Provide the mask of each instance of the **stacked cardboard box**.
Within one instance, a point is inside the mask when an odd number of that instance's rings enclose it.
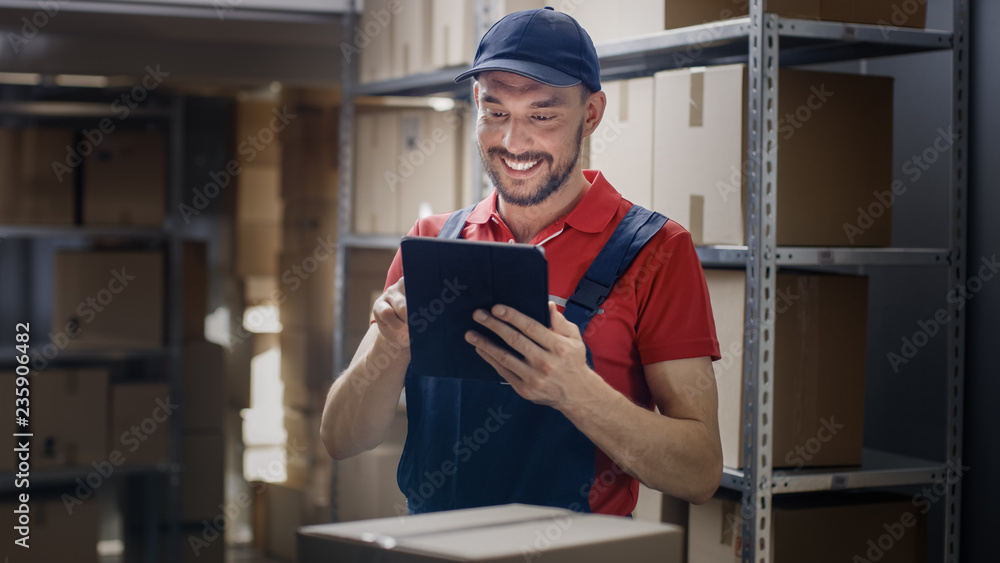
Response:
[[[13,524],[17,511],[24,511],[22,504],[12,497],[0,497],[0,508],[6,519],[5,525],[0,527],[0,544],[4,545],[5,552],[17,557],[16,561],[30,563],[44,563],[67,560],[67,555],[71,554],[72,561],[82,563],[97,563],[100,515],[98,503],[92,499],[72,506],[71,512],[58,496],[42,496],[41,492],[32,490],[27,508],[30,520],[27,532],[28,550],[15,545],[14,541],[24,537]]]
[[[892,221],[889,211],[862,233],[844,227],[856,223],[860,212],[892,187],[892,78],[781,69],[777,113],[777,159],[777,244],[784,246],[890,246]],[[745,244],[747,175],[746,102],[747,69],[743,64],[662,72],[655,76],[655,151],[653,207],[688,228],[696,244]]]
[[[41,224],[68,225],[74,222],[74,182],[75,168],[70,168],[64,162],[74,142],[74,132],[68,129],[31,128],[15,129],[3,127],[0,131],[0,224]],[[53,167],[54,162],[68,167],[64,170],[60,167],[58,173]]]
[[[867,278],[858,276],[786,273],[779,273],[776,281],[772,421],[769,427],[774,466],[796,469],[814,466],[848,466],[861,464],[864,420],[865,359],[868,300],[867,295]],[[745,272],[733,270],[705,270],[723,359],[713,364],[719,392],[719,414],[725,466],[742,467],[744,438],[742,421],[744,400],[743,347],[745,330],[754,330],[745,320]]]
[[[768,542],[771,547],[769,563],[788,563],[804,561],[879,561],[883,563],[926,561],[926,512],[913,504],[909,498],[880,494],[862,494],[843,499],[782,499],[773,507]],[[739,502],[714,499],[704,505],[690,505],[688,533],[688,563],[734,563],[742,560],[742,528],[744,515]]]
[[[281,226],[282,204],[280,193],[281,147],[281,134],[292,121],[279,103],[273,101],[247,100],[237,104],[237,164],[235,181],[230,178],[227,183],[235,185],[237,192],[237,216],[236,220],[237,246],[236,272],[241,276],[275,276],[277,267],[277,257],[281,250]]]
[[[463,156],[460,152],[466,146],[461,137],[467,133],[461,109],[442,112],[431,110],[410,109],[406,110],[382,110],[358,114],[356,122],[356,187],[354,195],[354,232],[364,234],[402,234],[407,232],[418,218],[437,213],[449,212],[457,208],[463,180],[462,171]]]
[[[159,132],[119,130],[106,135],[83,161],[83,223],[90,225],[121,225],[159,227],[163,225],[165,207],[166,165],[166,136]]]

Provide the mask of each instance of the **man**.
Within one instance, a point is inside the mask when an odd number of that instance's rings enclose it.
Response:
[[[588,34],[570,16],[547,9],[513,13],[496,24],[482,39],[473,67],[455,80],[476,77],[477,135],[481,158],[495,190],[471,212],[460,234],[465,239],[541,244],[549,261],[551,329],[502,304],[473,315],[483,329],[466,334],[466,340],[510,385],[408,374],[409,355],[404,277],[398,252],[389,270],[385,291],[372,308],[375,319],[348,369],[334,382],[324,409],[321,434],[329,454],[338,460],[377,446],[386,435],[405,385],[409,434],[397,476],[411,513],[513,502],[567,507],[574,510],[629,515],[635,507],[639,480],[653,488],[699,504],[709,499],[720,483],[722,462],[712,361],[720,355],[705,280],[689,234],[675,222],[667,222],[640,251],[584,333],[561,313],[568,296],[631,206],[599,172],[581,170],[581,140],[599,127],[607,101],[600,87],[597,53]],[[449,214],[420,219],[409,234],[436,237]],[[492,330],[524,356],[520,359],[482,337]],[[589,345],[593,368],[586,362]]]

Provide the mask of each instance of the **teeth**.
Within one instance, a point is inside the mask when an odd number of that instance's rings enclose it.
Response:
[[[521,163],[515,162],[504,159],[504,162],[512,169],[520,171],[527,170],[531,168],[536,165],[540,161],[536,161]]]

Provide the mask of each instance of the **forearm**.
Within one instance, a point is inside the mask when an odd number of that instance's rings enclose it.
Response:
[[[368,348],[366,352],[356,355],[350,366],[335,381],[327,397],[321,421],[321,438],[329,454],[336,459],[343,459],[373,448],[383,440],[395,416],[410,357],[408,348],[386,340],[375,329],[366,336],[359,349]]]
[[[596,378],[586,385],[580,399],[562,408],[562,412],[624,471],[650,487],[682,499],[697,503],[705,502],[714,493],[721,479],[721,451],[717,451],[718,437],[713,435],[708,426],[697,420],[671,418],[637,406],[594,374]]]

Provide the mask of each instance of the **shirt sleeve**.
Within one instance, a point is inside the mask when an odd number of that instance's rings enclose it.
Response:
[[[630,269],[636,280],[638,301],[637,346],[641,361],[645,365],[670,360],[710,356],[714,362],[721,357],[706,279],[689,232],[673,221],[669,221],[640,253]]]

